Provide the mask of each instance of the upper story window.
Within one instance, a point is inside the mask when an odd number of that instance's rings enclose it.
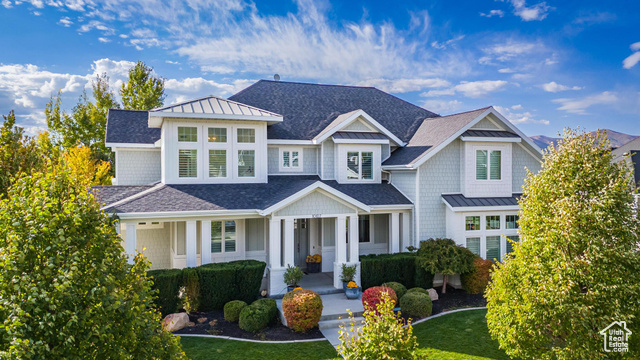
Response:
[[[226,143],[227,141],[227,128],[208,128],[208,142],[221,143]]]
[[[237,131],[237,142],[240,143],[255,143],[255,129],[247,128],[238,128]]]
[[[373,180],[373,152],[356,152],[349,151],[347,154],[347,179],[360,180]]]
[[[302,156],[302,148],[280,148],[280,160],[279,171],[302,171],[303,167]]]
[[[178,127],[178,141],[181,142],[197,142],[198,140],[197,131],[198,133],[198,128],[196,127]]]
[[[467,216],[465,219],[465,230],[470,231],[480,230],[480,216]]]
[[[506,229],[519,229],[519,216],[517,215],[506,215]]]
[[[196,178],[198,175],[198,152],[197,148],[198,134],[198,127],[178,127],[178,178]]]
[[[486,216],[486,229],[489,230],[496,230],[501,228],[500,220],[500,216],[499,215],[495,215],[493,216]]]
[[[238,177],[255,177],[255,150],[238,150],[238,159],[237,163],[238,173]]]
[[[501,180],[501,150],[476,150],[476,180]]]

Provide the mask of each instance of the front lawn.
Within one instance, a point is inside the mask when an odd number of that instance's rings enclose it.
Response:
[[[420,354],[424,359],[479,360],[496,360],[509,359],[498,347],[497,342],[490,339],[485,318],[486,310],[469,310],[439,317],[414,326],[414,331],[421,349]],[[275,344],[253,343],[211,338],[184,337],[180,339],[184,350],[192,360],[209,359],[254,359],[258,360],[277,359],[287,360],[303,358],[307,360],[318,359],[333,359],[337,358],[336,352],[328,342],[324,341],[318,342],[283,344]]]

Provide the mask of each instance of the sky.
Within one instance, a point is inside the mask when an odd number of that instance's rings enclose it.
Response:
[[[90,93],[92,81],[99,74],[108,73],[113,90],[118,90],[132,65],[140,59],[153,68],[156,74],[165,78],[166,104],[209,95],[227,97],[261,79],[272,79],[277,72],[284,81],[373,86],[442,115],[466,111],[491,105],[527,134],[555,136],[566,127],[594,130],[601,127],[640,136],[640,1],[533,1],[529,0],[423,1],[359,1],[297,0],[267,1],[221,0],[0,0],[0,115],[15,109],[17,121],[30,135],[46,129],[44,109],[52,94],[62,91],[62,106],[69,112],[85,89]]]

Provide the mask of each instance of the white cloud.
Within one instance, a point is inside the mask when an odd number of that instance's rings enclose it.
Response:
[[[546,2],[541,2],[537,4],[531,6],[527,6],[525,0],[505,0],[513,5],[514,10],[513,11],[515,15],[520,17],[524,21],[539,21],[545,19],[547,16],[549,11],[553,9],[553,8],[547,5]]]
[[[110,39],[103,37],[99,37],[98,40],[102,43],[107,43],[111,41]]]
[[[486,96],[490,93],[503,90],[509,82],[501,80],[483,80],[481,81],[476,81],[470,82],[464,81],[453,87],[441,90],[431,90],[421,94],[421,96],[428,97],[448,95],[453,95],[456,93],[462,93],[464,96],[472,98],[478,98]]]
[[[524,109],[522,105],[520,104],[515,105],[511,106],[511,109],[514,110],[522,110]]]
[[[496,16],[502,18],[504,15],[504,11],[500,10],[492,10],[488,13],[480,13],[480,17],[481,16],[489,18]]]
[[[634,53],[623,60],[623,68],[625,69],[629,69],[633,67],[639,62],[640,62],[640,42],[637,42],[630,45],[630,50],[635,51]]]
[[[63,25],[65,27],[70,27],[73,23],[69,17],[63,17],[59,20],[58,24]]]
[[[422,107],[430,111],[440,114],[445,114],[452,113],[457,110],[462,106],[462,102],[455,100],[441,100],[431,99],[423,102]]]
[[[537,124],[548,125],[550,121],[542,119],[536,119],[534,114],[528,111],[517,113],[511,110],[523,110],[522,105],[515,105],[510,108],[499,106],[495,106],[495,109],[509,120],[512,124]]]
[[[460,35],[456,37],[441,43],[442,42],[434,41],[431,44],[431,46],[437,49],[441,50],[445,49],[456,42],[461,40],[464,39],[465,35]]]
[[[553,93],[562,91],[573,90],[581,90],[582,88],[583,87],[575,86],[568,86],[556,83],[557,82],[551,81],[553,82],[546,83],[541,85],[544,91],[549,92],[553,92]]]
[[[584,115],[588,114],[586,110],[595,105],[612,105],[617,103],[620,99],[616,93],[606,91],[601,93],[587,96],[582,98],[562,98],[553,100],[553,102],[561,105],[558,109],[574,114]]]
[[[6,0],[2,0],[1,2],[2,6],[3,6],[8,9],[13,7],[12,3],[10,2],[12,1]]]

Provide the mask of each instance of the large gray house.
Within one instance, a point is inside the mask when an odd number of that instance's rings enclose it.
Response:
[[[322,272],[333,272],[335,287],[341,287],[339,270],[342,263],[359,264],[359,255],[401,252],[429,237],[448,237],[485,258],[498,259],[511,249],[507,239],[518,240],[518,199],[527,169],[535,172],[540,168],[541,151],[531,140],[492,107],[442,117],[375,88],[311,84],[261,80],[227,99],[210,96],[148,111],[109,110],[105,144],[115,152],[116,162],[114,185],[95,189],[104,210],[118,214],[125,249],[130,255],[141,250],[156,268],[180,268],[241,259],[257,259],[268,263],[266,276],[271,295],[284,290],[283,273],[289,264],[305,268],[306,255],[322,254]]]

